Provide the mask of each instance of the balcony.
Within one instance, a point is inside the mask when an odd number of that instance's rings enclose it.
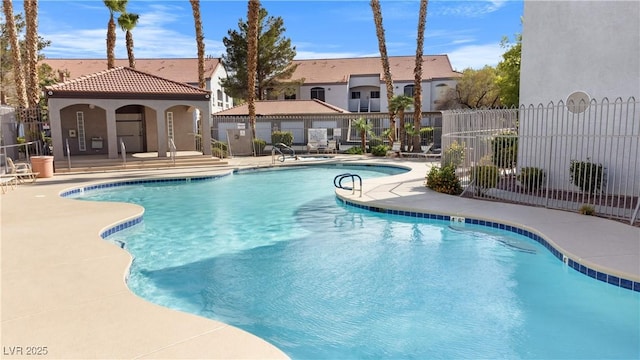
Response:
[[[380,112],[380,98],[375,98],[373,99],[349,99],[348,111],[353,112]]]

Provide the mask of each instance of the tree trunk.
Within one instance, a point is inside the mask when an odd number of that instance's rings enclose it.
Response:
[[[394,95],[393,90],[393,82],[390,70],[389,60],[386,48],[385,34],[382,19],[381,9],[379,0],[371,0],[370,4],[373,12],[375,25],[382,65],[384,79],[386,87],[388,106],[390,103]],[[395,113],[389,109],[390,125],[391,130],[390,137],[391,147],[395,140],[396,123],[395,118]]]
[[[400,148],[402,152],[406,151],[406,133],[405,124],[404,111],[405,110],[402,109],[398,110],[399,126]]]
[[[132,32],[128,29],[126,32],[126,45],[129,63],[129,67],[131,68],[135,68],[135,67],[134,45]]]
[[[205,47],[200,8],[200,4],[199,0],[190,0],[191,5],[194,19],[196,39],[198,59],[198,84],[201,89],[206,89],[205,77],[204,74],[205,52]]]
[[[257,65],[257,53],[258,31],[258,27],[260,4],[260,0],[249,0],[248,8],[248,35],[247,64],[248,80],[247,85],[249,118],[252,134],[252,139],[256,139],[256,118],[255,107],[256,91],[255,89]]]
[[[40,99],[40,88],[37,68],[38,54],[38,35],[37,31],[38,21],[38,0],[25,0],[24,3],[26,26],[26,34],[25,39],[26,51],[24,60],[27,65],[26,82],[26,89],[28,104],[29,107],[37,107]]]
[[[419,17],[417,37],[417,43],[415,64],[414,73],[414,112],[413,116],[414,130],[417,134],[413,136],[413,152],[421,152],[421,141],[419,131],[421,127],[422,111],[421,105],[422,103],[422,91],[421,87],[422,77],[423,50],[424,44],[424,36],[426,21],[428,0],[421,0],[420,3]]]
[[[6,21],[6,25],[12,54],[14,78],[16,85],[17,105],[22,108],[26,108],[28,102],[26,90],[24,73],[21,56],[19,40],[14,18],[12,0],[3,0],[3,7]]]
[[[112,12],[108,23],[108,27],[106,43],[107,47],[107,69],[111,69],[115,67],[115,54],[116,32],[116,27],[114,19],[113,12]]]

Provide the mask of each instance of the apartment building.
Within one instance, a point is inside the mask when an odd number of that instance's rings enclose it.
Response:
[[[297,86],[287,95],[282,94],[276,99],[300,99],[304,100],[317,99],[352,112],[387,112],[388,108],[386,86],[384,80],[381,61],[379,57],[356,58],[296,60],[297,68],[292,77],[293,80],[303,79],[302,85]],[[454,88],[461,73],[454,71],[447,55],[424,55],[422,65],[422,111],[433,111],[438,110],[438,102],[446,93],[449,89]],[[390,69],[394,85],[394,95],[404,95],[413,96],[415,56],[389,56]]]

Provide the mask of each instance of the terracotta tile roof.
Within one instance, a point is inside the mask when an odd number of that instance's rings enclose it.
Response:
[[[198,81],[198,71],[197,58],[159,58],[157,59],[136,59],[136,69],[141,71],[175,81],[197,85]],[[69,71],[69,79],[99,72],[107,69],[107,63],[106,59],[43,59],[39,63],[47,63],[57,73],[58,70],[65,71]],[[211,78],[216,68],[221,65],[220,58],[207,58],[205,61],[205,78]],[[115,67],[128,67],[128,59],[116,59]]]
[[[321,101],[316,99],[310,100],[267,100],[255,102],[256,110],[256,114],[264,116],[273,115],[310,114],[343,113],[348,113],[348,111]],[[214,113],[214,115],[221,115],[244,116],[248,115],[248,104],[245,103],[229,109]]]
[[[383,82],[383,72],[380,57],[364,57],[362,58],[326,59],[306,60],[293,60],[298,66],[291,79],[305,79],[304,84],[329,83],[347,83],[350,75],[366,75],[379,74]],[[453,70],[447,55],[424,55],[422,64],[423,80],[441,78],[454,78],[462,75]],[[415,56],[393,56],[389,58],[391,74],[394,81],[413,81],[414,77]]]
[[[364,75],[379,74],[382,82],[383,78],[381,62],[379,57],[364,57],[358,58],[294,60],[294,63],[299,64],[292,78],[297,79],[304,78],[306,84],[327,83],[346,83],[351,75]],[[197,58],[167,58],[163,59],[136,59],[136,69],[141,71],[168,79],[184,83],[197,84],[198,80],[197,67]],[[95,73],[106,69],[106,59],[44,59],[40,63],[47,63],[55,70],[65,70],[69,71],[71,79],[85,75]],[[452,78],[462,76],[459,72],[453,71],[447,55],[425,55],[423,63],[423,79]],[[415,56],[393,56],[389,58],[393,81],[414,81],[413,71],[415,60]],[[210,78],[217,66],[222,66],[219,58],[207,58],[205,64],[205,77]],[[116,66],[128,66],[128,59],[116,59]]]
[[[45,87],[48,97],[118,98],[157,98],[203,99],[208,99],[210,92],[187,84],[166,79],[134,69],[126,67],[120,67],[106,70],[64,82]]]

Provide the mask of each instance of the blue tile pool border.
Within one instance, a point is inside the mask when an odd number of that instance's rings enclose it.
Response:
[[[585,275],[597,280],[616,286],[633,291],[640,292],[640,283],[614,275],[605,273],[588,267],[575,260],[568,257],[559,250],[554,247],[543,237],[531,231],[516,226],[485,220],[466,217],[463,223],[483,226],[503,230],[525,236],[541,244],[557,258],[571,268]],[[357,208],[380,213],[435,220],[451,221],[451,216],[447,215],[410,211],[381,208],[377,206],[370,206],[357,203],[338,197],[343,204]]]
[[[575,270],[594,279],[616,286],[630,290],[640,292],[640,282],[637,282],[590,268],[568,257],[554,247],[543,237],[533,232],[516,226],[485,220],[466,217],[464,223],[489,227],[511,232],[528,237],[541,244],[557,258]],[[84,186],[63,191],[59,195],[64,198],[83,194],[91,191],[109,189],[126,186],[156,183],[185,183],[212,180],[226,176],[230,174],[192,177],[143,179],[109,182]],[[374,212],[395,215],[436,220],[451,221],[451,215],[437,214],[404,210],[389,209],[355,203],[338,197],[338,199],[346,205]],[[141,223],[143,219],[142,215],[114,225],[106,229],[100,233],[101,238],[105,238],[115,233]]]
[[[230,174],[223,174],[221,175],[191,177],[171,178],[140,179],[136,180],[117,181],[90,185],[88,185],[63,191],[58,195],[64,198],[81,195],[92,191],[117,188],[119,187],[137,185],[157,183],[175,183],[179,184],[219,179]],[[143,217],[142,215],[132,218],[116,224],[104,230],[100,233],[100,237],[103,239],[115,233],[126,229],[141,223],[143,221]],[[124,244],[119,244],[120,248],[124,248]]]

